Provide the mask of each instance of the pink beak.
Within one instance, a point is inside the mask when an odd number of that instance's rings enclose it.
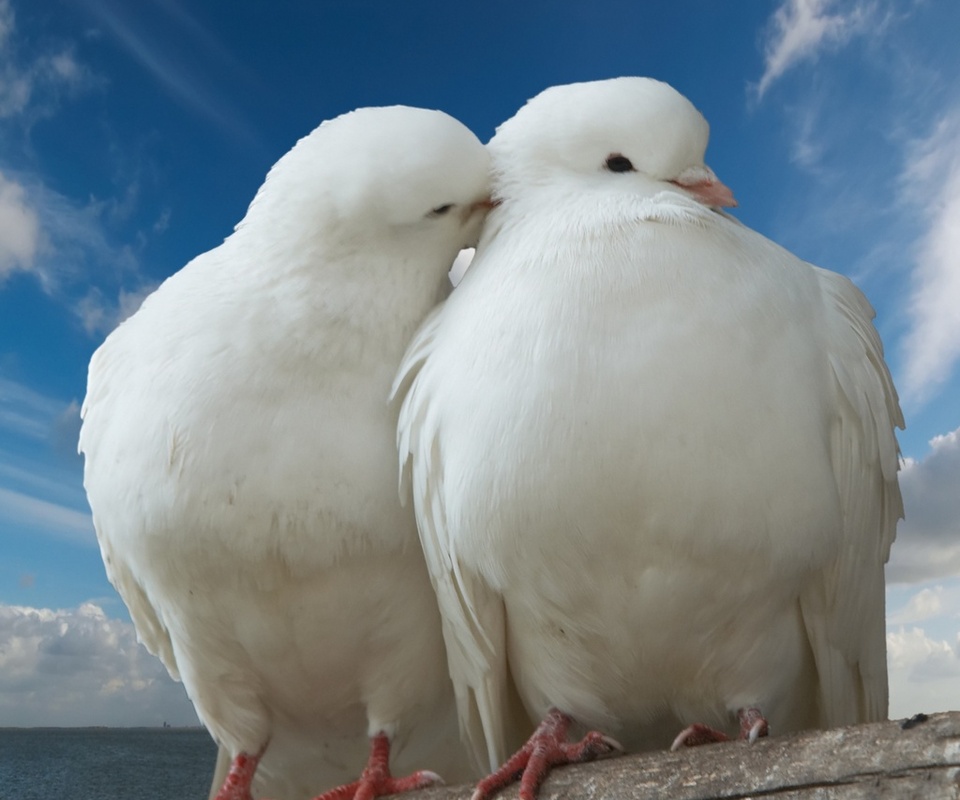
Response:
[[[461,213],[463,219],[465,223],[470,217],[479,212],[484,215],[500,204],[500,200],[495,200],[491,198],[486,198],[464,207]]]
[[[736,207],[738,204],[731,190],[717,178],[709,168],[703,167],[685,171],[677,179],[670,182],[683,188],[696,199],[705,205],[717,207]]]
[[[487,198],[472,204],[471,209],[481,209],[487,211],[491,210],[496,207],[502,202],[499,199]]]

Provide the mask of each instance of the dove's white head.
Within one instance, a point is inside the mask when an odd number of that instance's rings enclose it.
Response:
[[[285,239],[293,249],[313,238],[361,246],[373,236],[385,242],[391,239],[415,241],[420,252],[428,254],[432,245],[453,247],[450,262],[458,249],[475,243],[489,199],[490,155],[472,132],[461,123],[443,112],[403,106],[361,108],[325,122],[304,138],[274,165],[237,230],[239,234],[249,227],[277,232],[278,225],[290,233]]]
[[[498,128],[488,146],[494,158],[494,196],[504,201],[528,190],[560,182],[585,188],[617,189],[645,194],[676,188],[710,206],[735,206],[732,194],[703,162],[709,135],[709,125],[692,103],[666,83],[643,77],[624,77],[607,80],[556,86],[541,92]]]

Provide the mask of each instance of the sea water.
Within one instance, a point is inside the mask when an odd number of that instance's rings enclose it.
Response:
[[[154,728],[38,728],[0,729],[0,800],[207,800],[217,752],[210,735],[202,729]]]

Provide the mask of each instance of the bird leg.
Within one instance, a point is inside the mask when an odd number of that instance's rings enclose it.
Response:
[[[443,784],[442,778],[434,772],[422,770],[401,778],[392,778],[389,767],[390,740],[385,733],[381,732],[371,738],[371,747],[368,762],[359,780],[332,789],[318,796],[313,800],[371,800],[378,797],[424,788],[437,784]]]
[[[216,796],[215,800],[252,800],[251,787],[256,769],[266,747],[266,744],[258,753],[251,755],[242,752],[233,759],[228,773],[222,786]]]
[[[485,800],[495,792],[519,780],[520,784],[519,797],[523,800],[535,800],[540,786],[551,769],[558,765],[587,762],[623,749],[615,740],[596,731],[589,732],[579,743],[566,743],[565,738],[573,719],[555,708],[550,710],[526,744],[496,771],[479,782],[470,800]]]
[[[675,739],[671,746],[671,750],[676,751],[682,746],[690,747],[730,740],[727,735],[708,726],[696,722],[684,729]],[[753,743],[758,738],[768,736],[769,730],[768,723],[758,708],[751,707],[738,710],[738,717],[740,724],[740,730],[739,739]]]

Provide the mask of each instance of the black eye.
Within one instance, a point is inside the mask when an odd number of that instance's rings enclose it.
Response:
[[[454,204],[450,203],[435,207],[430,213],[435,216],[441,216],[445,214],[451,210],[454,206]]]
[[[619,172],[617,173],[635,171],[633,164],[628,158],[620,154],[612,154],[607,157],[605,164],[606,168],[613,172]]]

